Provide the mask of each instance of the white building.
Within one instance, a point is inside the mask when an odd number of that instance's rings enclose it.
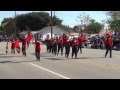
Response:
[[[74,38],[78,38],[79,34],[80,33],[76,33],[72,32],[74,33],[70,33],[69,38],[70,39],[76,37]]]
[[[31,31],[31,32],[34,37],[35,38],[36,38],[40,39],[45,40],[48,35],[49,35],[49,38],[51,38],[51,27],[49,26],[50,27],[46,27],[37,31]],[[69,36],[69,33],[58,26],[53,26],[53,29],[52,34],[53,32],[52,36],[54,37],[56,34],[59,38],[59,36],[63,35],[63,33]],[[21,37],[27,34],[28,33],[24,31],[19,34],[20,36]]]
[[[26,35],[27,35],[28,32],[24,31],[20,33],[19,32],[20,37],[22,37]],[[39,32],[37,31],[31,31],[32,35],[35,36],[37,36],[35,35]]]
[[[37,34],[37,35],[40,40],[41,37],[44,41],[46,38],[48,34],[50,39],[51,37],[51,27],[49,26],[50,27],[46,27],[44,28],[39,30]],[[58,26],[53,26],[52,33],[53,33],[52,36],[54,37],[56,34],[59,38],[59,36],[63,35],[63,33],[67,35],[69,35],[69,33],[62,29]]]

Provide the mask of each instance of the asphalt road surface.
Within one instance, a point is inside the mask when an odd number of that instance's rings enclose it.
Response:
[[[27,57],[22,56],[22,52],[21,54],[11,54],[10,51],[10,43],[9,46],[9,51],[7,55],[5,52],[5,50],[6,42],[0,42],[0,79],[120,79],[120,51],[113,51],[113,59],[109,58],[109,54],[105,59],[104,56],[105,50],[95,49],[91,49],[83,48],[83,54],[78,53],[78,59],[71,59],[71,52],[69,58],[67,59],[59,54],[58,56],[53,55],[46,52],[46,47],[45,45],[41,45],[42,50],[41,53],[41,61],[36,61],[34,49],[34,44],[30,44],[30,46],[27,50]]]

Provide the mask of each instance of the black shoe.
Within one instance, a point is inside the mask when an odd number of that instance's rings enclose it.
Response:
[[[36,59],[39,61],[40,61],[40,58]]]
[[[106,59],[106,56],[105,57]]]
[[[77,57],[74,58],[77,59]]]

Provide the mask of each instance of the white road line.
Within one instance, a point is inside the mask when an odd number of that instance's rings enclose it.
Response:
[[[32,63],[29,63],[32,65],[39,68],[49,72],[56,75],[61,77],[65,79],[71,79],[67,77],[57,73],[47,69],[37,65]]]

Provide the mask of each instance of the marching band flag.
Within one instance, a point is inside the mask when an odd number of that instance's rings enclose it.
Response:
[[[28,32],[26,39],[27,39],[27,46],[28,48],[31,40],[32,40],[32,36],[33,37],[31,32]]]
[[[20,48],[19,41],[18,38],[15,42],[15,46],[17,53],[20,53]]]

